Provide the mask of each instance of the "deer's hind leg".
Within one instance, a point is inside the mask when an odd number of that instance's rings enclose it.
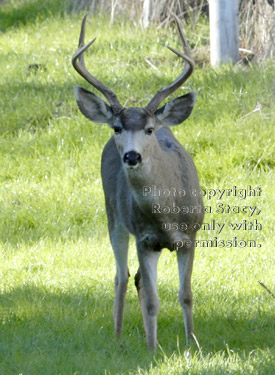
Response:
[[[115,257],[116,263],[115,290],[114,310],[113,315],[114,318],[115,332],[118,336],[121,334],[123,323],[125,300],[127,290],[127,286],[129,277],[129,273],[127,263],[128,255],[129,233],[124,227],[120,226],[116,226],[110,230],[110,237]]]
[[[155,350],[157,343],[157,316],[159,309],[159,301],[157,293],[157,266],[158,260],[161,254],[161,251],[154,251],[146,249],[142,245],[138,244],[137,248],[139,261],[140,266],[136,275],[135,276],[135,284],[138,292],[143,318],[143,322],[146,335],[147,343],[149,350]]]

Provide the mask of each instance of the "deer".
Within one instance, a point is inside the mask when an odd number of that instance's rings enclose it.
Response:
[[[165,248],[171,251],[176,251],[179,276],[179,291],[178,298],[183,312],[186,342],[187,346],[194,335],[192,305],[191,277],[193,265],[196,234],[203,221],[203,205],[197,172],[193,160],[174,136],[170,127],[179,125],[190,116],[196,100],[196,95],[193,91],[169,101],[159,108],[160,104],[190,77],[194,69],[194,62],[190,56],[169,46],[167,47],[184,61],[184,66],[180,75],[168,86],[158,91],[144,108],[133,107],[125,108],[120,104],[116,94],[90,73],[85,66],[84,53],[94,42],[96,38],[85,45],[85,33],[86,15],[83,19],[80,32],[78,49],[72,56],[72,66],[81,76],[104,96],[108,104],[97,95],[79,86],[74,87],[75,98],[79,109],[86,118],[94,123],[106,123],[114,133],[103,149],[101,161],[101,174],[104,193],[109,235],[116,263],[114,310],[113,314],[115,333],[119,338],[122,332],[126,292],[129,278],[128,261],[129,235],[135,236],[139,267],[134,279],[139,298],[148,349],[155,352],[157,345],[157,318],[160,305],[157,288],[157,266],[160,255]],[[184,53],[187,47],[178,19],[176,22]]]

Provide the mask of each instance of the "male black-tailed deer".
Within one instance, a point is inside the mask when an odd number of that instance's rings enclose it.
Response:
[[[109,234],[116,261],[114,315],[115,333],[120,336],[122,329],[125,299],[129,275],[127,263],[129,234],[135,235],[139,264],[139,268],[135,277],[135,284],[139,295],[148,347],[154,349],[157,343],[157,316],[159,309],[159,302],[157,292],[157,263],[163,248],[177,251],[180,286],[179,299],[183,311],[186,337],[187,343],[193,332],[191,277],[194,254],[194,239],[203,219],[203,208],[196,169],[190,157],[173,135],[169,127],[178,125],[188,118],[195,104],[196,94],[192,92],[172,100],[159,109],[159,104],[169,95],[182,85],[192,73],[194,64],[191,58],[169,47],[172,51],[185,60],[185,66],[179,77],[167,87],[157,92],[145,108],[124,108],[120,103],[115,93],[108,88],[88,72],[84,63],[84,53],[95,39],[85,46],[84,41],[86,16],[83,18],[79,42],[79,48],[73,56],[72,63],[77,72],[104,95],[110,106],[94,94],[80,87],[75,87],[76,100],[80,110],[89,120],[98,123],[106,123],[114,130],[114,134],[103,150],[101,171],[108,219]],[[184,48],[185,42],[180,27],[177,22],[180,37]]]

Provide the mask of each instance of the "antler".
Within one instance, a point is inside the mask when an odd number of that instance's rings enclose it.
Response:
[[[87,69],[84,62],[84,52],[93,44],[96,39],[94,39],[85,46],[84,37],[85,39],[85,27],[87,15],[86,14],[82,21],[81,30],[79,40],[79,48],[74,54],[72,58],[72,64],[75,69],[80,75],[97,89],[103,94],[110,104],[113,110],[114,114],[119,114],[123,110],[123,106],[119,102],[115,93],[108,88],[102,83],[90,74]]]
[[[146,112],[151,115],[156,111],[160,103],[168,96],[181,86],[191,75],[194,69],[195,64],[193,60],[188,56],[176,50],[171,47],[167,46],[170,50],[182,58],[186,61],[183,71],[179,77],[171,84],[167,87],[160,90],[156,94],[145,108]],[[175,18],[183,48],[183,50],[188,50],[188,48],[178,21],[177,18]]]

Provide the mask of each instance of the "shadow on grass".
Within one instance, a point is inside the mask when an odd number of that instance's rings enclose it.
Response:
[[[128,296],[125,318],[123,339],[119,342],[114,338],[112,317],[113,295],[102,282],[87,286],[87,290],[65,292],[61,289],[54,292],[49,291],[46,287],[39,288],[32,285],[27,285],[0,295],[1,310],[0,315],[1,328],[0,333],[0,372],[8,375],[13,373],[44,374],[51,374],[55,373],[64,374],[103,374],[105,369],[107,374],[129,374],[129,371],[137,371],[141,368],[149,371],[153,358],[147,351],[142,325],[141,315],[136,298]],[[248,320],[235,317],[227,318],[214,313],[210,318],[196,316],[197,335],[203,350],[203,355],[212,355],[219,351],[226,351],[227,346],[237,352],[246,361],[251,350],[270,348],[274,345],[273,338],[274,320],[270,315],[255,317],[252,329]],[[177,337],[178,335],[181,352],[184,347],[184,331],[180,308],[173,315],[163,311],[159,315],[159,341],[167,357],[177,351]],[[159,350],[155,358],[158,365],[166,359]],[[220,369],[216,371],[212,367],[211,374],[219,374]],[[259,334],[265,337],[265,340],[259,339]],[[265,371],[261,362],[261,374]],[[234,326],[243,328],[235,330]],[[160,290],[161,294],[168,291]]]
[[[122,342],[118,342],[113,333],[112,310],[113,302],[110,294],[104,290],[104,286],[98,284],[93,288],[89,288],[87,292],[69,293],[60,292],[54,293],[30,285],[16,289],[0,296],[1,305],[0,356],[0,372],[6,375],[13,373],[44,374],[73,374],[78,373],[103,374],[105,370],[125,374],[131,369],[141,366],[145,368],[153,357],[147,353],[142,336],[134,332],[127,337],[127,331]],[[134,322],[136,317],[132,316]]]
[[[27,1],[18,1],[16,2],[8,1],[1,5],[0,12],[0,31],[4,32],[8,29],[12,27],[19,27],[23,25],[35,23],[38,20],[43,20],[53,15],[61,14],[61,12],[64,2],[63,0],[45,0],[42,2],[38,0],[29,0]]]
[[[261,307],[260,304],[256,305],[254,300],[260,299],[262,291],[259,289],[259,295],[252,296],[244,295],[237,298],[235,303],[229,302],[227,307],[227,301],[221,303],[225,298],[222,291],[217,288],[216,297],[216,302],[210,306],[208,302],[213,300],[213,295],[199,295],[194,292],[195,302],[193,310],[194,314],[194,319],[195,333],[204,354],[209,354],[225,350],[227,346],[232,350],[239,352],[244,352],[248,354],[255,349],[262,349],[274,347],[274,337],[275,325],[274,314],[271,308]],[[172,313],[166,313],[160,309],[158,329],[159,327],[159,332],[158,337],[165,350],[171,351],[176,350],[172,338],[178,336],[181,349],[185,346],[185,339],[183,321],[181,310],[178,304],[173,306],[173,301],[177,295],[177,289],[172,292],[166,288],[159,288],[160,302],[164,302],[168,294],[174,296],[174,299],[170,301],[168,307]],[[166,342],[163,338],[168,332],[172,342]],[[205,306],[208,306],[211,311],[205,310]],[[237,313],[239,309],[242,313]],[[203,313],[207,311],[207,316]],[[242,306],[246,306],[245,310]]]

